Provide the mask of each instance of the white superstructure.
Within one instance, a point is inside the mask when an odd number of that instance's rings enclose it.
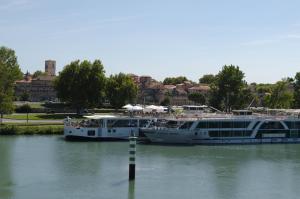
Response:
[[[76,121],[73,121],[69,118],[65,119],[64,126],[64,135],[65,139],[75,139],[98,140],[127,140],[130,134],[132,134],[139,137],[139,130],[141,127],[145,127],[150,123],[150,119],[146,118],[137,118],[127,117],[108,115],[94,115],[92,116],[85,116],[87,119],[80,122]]]
[[[167,125],[163,126],[154,124],[150,127],[146,128],[142,128],[142,131],[150,141],[155,143],[190,144],[232,144],[255,143],[291,143],[300,142],[300,119],[297,117],[279,116],[281,117],[271,116],[256,116],[248,115],[248,112],[238,112],[243,114],[238,116],[230,115],[211,115],[208,117],[204,116],[195,120],[189,118],[185,118],[183,124],[171,127]]]

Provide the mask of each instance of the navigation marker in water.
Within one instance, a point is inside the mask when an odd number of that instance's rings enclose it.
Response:
[[[135,162],[136,146],[136,141],[137,137],[135,137],[132,133],[131,136],[129,138],[129,180],[134,180],[135,178]]]

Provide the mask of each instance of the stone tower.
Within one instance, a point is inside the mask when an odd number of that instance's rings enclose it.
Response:
[[[54,60],[46,60],[45,63],[45,71],[47,74],[47,75],[51,76],[55,76],[56,68],[56,61]]]

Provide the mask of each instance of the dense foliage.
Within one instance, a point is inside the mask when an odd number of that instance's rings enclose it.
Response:
[[[187,78],[183,76],[178,76],[180,77],[168,77],[164,79],[163,84],[166,85],[173,85],[180,84],[186,81],[188,81],[188,80]]]
[[[206,105],[206,98],[203,94],[199,93],[192,93],[188,95],[188,99],[198,104],[204,105],[205,103]]]
[[[169,106],[171,101],[170,100],[169,96],[167,96],[162,100],[164,101],[161,101],[160,105],[163,106]]]
[[[106,94],[107,98],[112,106],[117,109],[121,108],[123,106],[128,103],[134,103],[135,100],[137,95],[137,86],[133,81],[130,76],[126,75],[122,73],[120,73],[116,75],[112,75],[108,78],[106,88]]]
[[[199,83],[206,84],[210,84],[214,82],[215,80],[215,75],[211,74],[205,74],[207,75],[203,75],[199,80]]]
[[[55,88],[57,92],[57,96],[61,101],[69,103],[78,110],[76,112],[80,112],[83,108],[100,106],[104,100],[104,95],[106,79],[105,74],[104,68],[100,60],[95,60],[93,63],[89,61],[85,60],[81,62],[78,60],[72,62],[68,65],[64,67],[55,81]]]
[[[40,77],[38,76],[46,75],[46,73],[39,70],[38,70],[34,72],[32,77],[35,78]]]
[[[289,82],[287,81],[279,81],[274,85],[272,86],[271,91],[268,95],[266,95],[264,99],[266,106],[270,108],[283,109],[291,108],[293,104],[293,94],[291,90],[289,90]]]
[[[229,66],[225,65],[220,72],[216,75],[213,83],[211,84],[210,103],[213,107],[224,110],[228,112],[234,109],[238,109],[243,108],[251,101],[251,97],[248,88],[247,90],[247,85],[244,79],[245,75],[239,68],[238,66],[229,65]]]
[[[17,80],[22,78],[22,74],[19,67],[15,53],[13,50],[5,47],[0,47],[0,110],[1,118],[4,113],[9,113],[13,111],[13,104],[14,86],[14,82]]]
[[[293,86],[294,90],[294,106],[292,107],[297,108],[299,109],[300,107],[300,72],[299,72],[297,73],[296,73],[295,77],[295,81]]]
[[[25,104],[20,106],[16,108],[15,107],[15,112],[20,113],[28,113],[32,112],[32,109],[30,105],[29,104]]]

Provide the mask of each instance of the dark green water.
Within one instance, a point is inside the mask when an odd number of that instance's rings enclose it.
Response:
[[[279,198],[298,199],[300,195],[300,145],[295,144],[283,145],[203,146],[169,146],[137,145],[137,162],[136,179],[134,183],[128,183],[128,142],[67,142],[56,136],[1,137],[0,139],[0,198],[27,199],[105,199],[132,198],[141,199],[176,198],[180,199],[187,198],[202,198],[206,199],[217,198],[235,199],[247,198],[251,199],[256,198]]]

